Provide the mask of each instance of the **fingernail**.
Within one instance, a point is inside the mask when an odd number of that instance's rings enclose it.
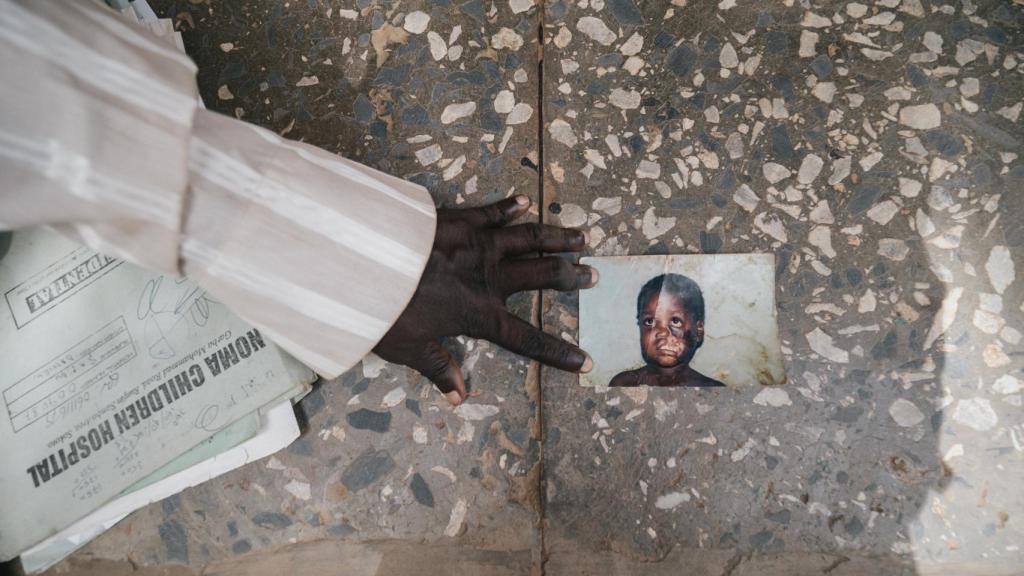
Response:
[[[589,271],[590,280],[588,286],[588,288],[596,286],[600,277],[598,270],[592,267],[588,267]]]
[[[576,272],[578,277],[577,282],[579,289],[586,289],[594,286],[598,278],[596,270],[588,266],[578,266]]]
[[[591,358],[588,354],[580,370],[581,373],[587,373],[591,371],[593,367],[593,363]]]
[[[526,206],[530,204],[530,200],[527,196],[523,195],[517,195],[515,198],[517,204],[521,206]]]
[[[446,397],[451,405],[458,406],[463,401],[460,395],[457,391],[453,390],[445,394]]]

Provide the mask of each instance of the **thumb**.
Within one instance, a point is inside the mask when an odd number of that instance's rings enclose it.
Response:
[[[409,366],[417,370],[435,384],[453,406],[459,405],[467,396],[466,388],[460,365],[456,359],[437,341],[430,341],[425,346],[423,350]]]

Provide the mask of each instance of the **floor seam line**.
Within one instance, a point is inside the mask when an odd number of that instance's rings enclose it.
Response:
[[[537,117],[537,174],[538,220],[541,225],[545,224],[544,147],[543,132],[544,128],[544,26],[545,4],[544,0],[538,0],[537,33],[537,91],[536,95]],[[543,383],[544,372],[542,363],[537,364],[537,392],[536,396],[537,406],[535,410],[538,433],[538,460],[539,472],[537,480],[537,516],[539,553],[538,558],[538,574],[542,576],[546,573],[545,566],[546,562],[545,501],[545,467],[544,440]],[[539,330],[544,331],[543,306],[543,292],[538,289],[534,316]]]

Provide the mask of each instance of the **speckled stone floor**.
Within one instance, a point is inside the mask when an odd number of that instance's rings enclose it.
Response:
[[[588,391],[570,375],[538,367],[484,342],[454,341],[477,395],[456,413],[414,372],[370,359],[336,381],[324,382],[299,406],[308,430],[290,449],[138,512],[55,569],[52,573],[245,574],[311,573],[378,574],[1012,574],[1024,572],[1024,383],[1024,289],[1014,273],[1024,265],[1024,128],[1024,9],[1019,2],[900,0],[849,2],[635,0],[398,2],[301,0],[238,2],[156,2],[181,24],[207,106],[422,183],[443,206],[478,205],[521,191],[536,199],[535,219],[585,228],[593,255],[770,252],[776,257],[778,313],[789,382],[780,389]],[[513,308],[553,333],[576,340],[577,298],[570,294],[519,296]]]

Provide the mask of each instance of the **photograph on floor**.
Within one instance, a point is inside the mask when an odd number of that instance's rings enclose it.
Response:
[[[581,376],[581,385],[596,388],[649,386],[664,387],[721,387],[784,384],[785,378],[775,310],[774,261],[773,254],[735,254],[731,255],[679,255],[582,258],[581,263],[597,268],[601,280],[595,288],[580,293],[580,345],[591,353],[595,369]]]

